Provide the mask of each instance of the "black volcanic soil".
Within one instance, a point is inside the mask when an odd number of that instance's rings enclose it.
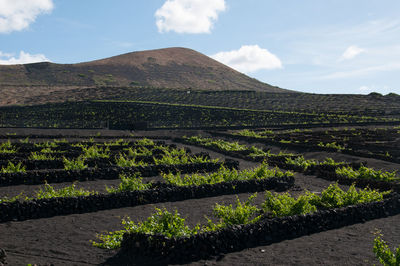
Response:
[[[234,195],[223,196],[147,205],[88,213],[63,216],[19,222],[0,223],[0,248],[7,250],[7,265],[45,264],[64,265],[125,265],[124,261],[112,259],[116,251],[104,250],[93,247],[89,241],[95,239],[96,233],[121,229],[120,221],[122,217],[129,216],[136,221],[143,220],[151,214],[155,207],[165,207],[170,210],[177,209],[187,220],[190,225],[205,221],[203,215],[212,216],[211,210],[215,203],[232,203],[235,199]],[[392,248],[400,244],[400,215],[371,221],[281,242],[270,245],[248,249],[204,260],[193,262],[189,265],[370,265],[379,263],[372,252],[374,233],[378,228],[384,234],[384,238]],[[328,186],[329,182],[315,177],[296,174],[296,187],[291,193],[299,193],[298,189],[307,189],[311,191],[320,191]],[[343,157],[344,155],[332,153],[330,157],[366,161],[377,168],[392,169],[400,166],[381,161],[354,157]],[[155,261],[151,259],[138,258],[134,265],[161,265],[163,261]],[[93,181],[81,184],[85,186],[99,187],[104,185],[103,181]],[[169,131],[164,133],[172,137],[190,133],[190,132]],[[315,158],[324,157],[325,153],[306,153],[306,157]],[[252,167],[257,164],[240,160],[242,168]],[[20,186],[7,188],[11,194],[26,188]],[[164,132],[139,132],[136,134],[161,135]],[[212,157],[226,157],[221,154],[209,151]],[[256,202],[260,203],[263,198],[263,193],[259,193]],[[239,198],[244,199],[251,194],[240,194]],[[193,152],[197,152],[202,149],[190,146]],[[5,193],[6,188],[1,188],[0,195]]]

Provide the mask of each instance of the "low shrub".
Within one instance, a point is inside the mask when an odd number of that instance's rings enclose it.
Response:
[[[136,175],[131,176],[127,176],[123,174],[120,175],[121,182],[118,187],[107,187],[106,185],[106,191],[109,193],[115,193],[129,191],[145,190],[150,189],[152,185],[151,183],[147,183],[147,184],[143,183],[142,177],[139,176],[139,173],[134,174]]]
[[[53,142],[45,141],[47,142],[38,143],[34,143],[34,147],[43,148],[54,148],[58,147],[57,143]]]
[[[198,144],[208,147],[213,147],[226,151],[243,151],[248,149],[247,146],[239,144],[238,142],[230,142],[223,140],[219,139],[203,138],[200,136],[194,136],[190,137],[183,137],[185,140],[191,143]]]
[[[345,147],[340,145],[335,142],[329,143],[325,143],[325,144],[321,142],[317,145],[320,147],[330,148],[338,150],[338,151],[345,150]]]
[[[308,192],[304,195],[300,196],[296,199],[292,197],[287,193],[281,194],[274,194],[266,190],[265,195],[265,200],[263,204],[262,203],[262,208],[264,212],[269,213],[274,217],[280,217],[300,214],[304,214],[314,212],[318,209],[318,208],[310,203],[310,198],[314,197],[314,194]]]
[[[363,190],[356,190],[354,183],[346,192],[339,188],[338,184],[336,183],[330,185],[327,189],[323,190],[320,195],[313,193],[307,192],[296,199],[292,197],[287,193],[283,194],[273,194],[268,191],[266,192],[265,201],[262,206],[265,213],[269,213],[275,217],[279,217],[300,214],[304,214],[313,212],[320,208],[324,209],[341,207],[358,204],[383,200],[383,196],[391,192],[381,192],[367,188]]]
[[[64,167],[65,170],[82,170],[88,168],[88,165],[85,164],[85,159],[83,158],[78,157],[77,159],[73,159],[69,160],[67,158],[63,157]]]
[[[103,143],[105,147],[106,146],[128,146],[129,144],[129,142],[128,141],[124,141],[124,139],[118,139],[118,140],[106,142]]]
[[[354,184],[346,191],[341,190],[336,182],[335,184],[331,184],[328,188],[322,191],[320,196],[312,197],[312,203],[318,207],[327,208],[333,208],[342,207],[346,206],[383,200],[383,196],[391,192],[381,192],[367,188],[361,190],[357,190]]]
[[[336,173],[337,175],[349,178],[356,179],[371,179],[390,182],[393,181],[399,181],[400,177],[397,177],[396,172],[397,171],[391,172],[390,172],[379,170],[375,170],[372,168],[368,168],[364,166],[362,166],[358,169],[354,169],[351,167],[346,167],[338,168],[336,169]]]
[[[258,138],[262,138],[264,137],[260,134],[254,131],[248,130],[249,129],[246,129],[233,133],[233,135],[237,135],[242,136]]]
[[[117,158],[117,155],[115,158],[116,165],[120,167],[130,167],[143,166],[147,166],[148,164],[142,161],[136,161],[136,157],[130,158],[126,157],[122,154],[120,153]]]
[[[55,153],[57,152],[51,149],[53,148],[49,147],[44,147],[46,148],[42,148],[40,151],[40,153],[47,154]]]
[[[119,248],[123,237],[123,234],[128,232],[131,233],[160,234],[164,235],[168,238],[189,236],[200,232],[200,227],[198,224],[191,230],[185,223],[185,219],[181,217],[177,210],[173,213],[170,212],[165,209],[160,209],[156,208],[154,214],[149,217],[143,222],[135,223],[129,218],[123,219],[122,223],[124,228],[123,230],[96,235],[100,242],[91,241],[94,246],[102,248],[111,249]]]
[[[7,142],[4,142],[0,144],[0,153],[9,154],[16,153],[17,151],[17,149],[10,141],[9,139]]]
[[[26,167],[21,164],[23,163],[19,162],[18,164],[14,164],[13,162],[9,161],[7,166],[1,168],[0,173],[25,173],[26,171]]]
[[[30,156],[27,158],[30,160],[53,160],[57,159],[55,157],[50,155],[51,154],[44,154],[36,152],[31,152]]]
[[[393,252],[389,247],[387,243],[382,239],[382,235],[379,234],[374,240],[373,252],[374,252],[376,256],[379,260],[382,265],[387,266],[399,266],[400,264],[400,246]]]
[[[104,148],[100,147],[93,145],[95,146],[87,147],[82,147],[82,151],[83,151],[82,157],[88,159],[109,158],[109,148],[102,149]]]
[[[304,170],[308,169],[309,167],[317,164],[318,163],[314,160],[306,160],[303,156],[299,156],[293,159],[289,157],[287,158],[286,159],[286,164],[288,164],[300,167]]]
[[[142,138],[144,139],[139,139],[135,141],[135,144],[139,146],[153,146],[155,145],[154,141],[147,138]]]
[[[346,163],[344,162],[336,162],[331,158],[327,157],[323,162],[319,162],[319,165],[327,165],[336,166],[341,165]]]
[[[153,158],[156,165],[168,165],[185,164],[196,163],[217,162],[218,160],[219,159],[210,160],[209,158],[202,156],[190,156],[187,154],[185,149],[173,149],[169,151],[165,149],[165,154],[163,154],[161,158]]]
[[[202,174],[195,174],[189,175],[187,174],[183,176],[179,173],[175,174],[170,173],[166,174],[162,174],[162,176],[168,183],[179,186],[201,185],[206,184],[214,184],[224,182],[230,182],[238,180],[264,179],[274,177],[282,177],[293,176],[293,173],[288,171],[284,173],[277,168],[272,169],[268,169],[268,165],[265,163],[254,169],[239,171],[235,169],[228,169],[222,166],[217,172]]]
[[[76,183],[74,183],[70,186],[64,187],[59,189],[55,189],[50,185],[46,183],[44,186],[44,188],[39,190],[36,194],[36,198],[39,199],[44,199],[60,197],[68,197],[87,196],[97,194],[97,192],[84,190],[85,189],[77,189],[76,187]]]
[[[226,227],[232,225],[247,224],[256,222],[262,218],[261,211],[257,206],[253,205],[254,198],[257,197],[257,192],[248,198],[245,202],[241,202],[237,196],[236,197],[235,207],[232,206],[232,204],[226,206],[224,205],[216,204],[213,210],[213,215],[220,219],[218,224],[213,223],[212,220],[207,217],[206,218],[208,221],[207,225],[204,230],[207,231],[214,231],[220,228]]]
[[[24,139],[19,140],[20,142],[20,143],[24,144],[28,144],[29,142],[29,137],[27,137]]]
[[[126,151],[128,156],[132,157],[143,156],[152,156],[153,154],[153,152],[147,148],[145,147],[139,147],[134,149],[131,147],[127,148],[124,148],[124,151]]]
[[[29,199],[26,195],[25,197],[23,192],[19,193],[21,194],[11,197],[6,197],[0,198],[0,203],[8,203],[17,201],[22,200],[29,200]]]

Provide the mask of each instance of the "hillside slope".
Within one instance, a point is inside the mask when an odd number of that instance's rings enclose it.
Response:
[[[41,95],[54,91],[69,91],[69,87],[95,87],[106,86],[110,87],[133,86],[186,89],[190,88],[198,90],[248,90],[268,92],[290,92],[290,91],[278,88],[249,77],[196,51],[185,48],[167,48],[163,49],[129,53],[100,60],[75,64],[57,64],[48,62],[20,65],[0,66],[0,89],[3,95],[9,95],[5,103],[2,99],[2,104],[20,103],[19,99],[13,99],[13,97],[25,98],[32,94]]]

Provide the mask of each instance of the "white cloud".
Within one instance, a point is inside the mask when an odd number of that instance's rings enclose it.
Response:
[[[341,58],[341,60],[347,60],[352,59],[358,55],[362,53],[366,52],[366,50],[357,46],[353,45],[349,47],[348,47],[342,55]]]
[[[10,57],[14,55],[10,53],[3,53],[1,50],[0,53],[0,58],[3,57]]]
[[[178,33],[191,33],[195,34],[202,33],[210,33],[214,23],[218,18],[218,13],[223,11],[226,9],[225,0],[167,0],[162,7],[157,10],[155,14],[158,31],[162,33],[165,32],[174,31]]]
[[[31,63],[50,61],[49,59],[44,56],[46,55],[40,54],[32,54],[32,55],[23,51],[21,51],[18,58],[14,57],[12,54],[8,54],[2,53],[0,50],[0,65],[24,64]]]
[[[261,48],[257,45],[244,45],[238,50],[234,50],[226,52],[220,52],[216,54],[211,56],[213,58],[218,61],[227,65],[239,71],[247,73],[252,72],[263,69],[275,69],[282,68],[282,63],[280,59],[275,55],[271,53],[266,49]]]
[[[53,4],[52,0],[0,0],[0,33],[8,33],[14,31],[18,31],[22,30],[26,28],[35,21],[36,17],[42,13],[46,13],[50,12],[53,8]]]

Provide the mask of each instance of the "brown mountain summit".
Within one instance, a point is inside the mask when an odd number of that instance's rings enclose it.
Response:
[[[0,101],[4,104],[22,103],[27,102],[13,97],[25,98],[31,95],[42,95],[57,91],[67,92],[71,89],[90,87],[118,87],[135,86],[184,89],[190,88],[198,90],[249,90],[269,92],[291,92],[286,90],[266,84],[245,75],[196,51],[185,48],[167,48],[163,49],[134,52],[95,61],[75,64],[57,64],[48,62],[8,66],[0,65],[0,92],[5,96]]]

